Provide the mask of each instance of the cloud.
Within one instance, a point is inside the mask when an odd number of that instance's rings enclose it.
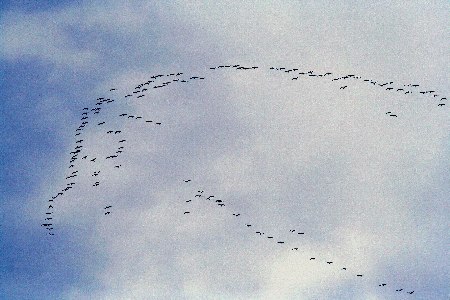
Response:
[[[80,226],[84,232],[91,227],[89,244],[107,256],[104,265],[86,269],[104,288],[96,294],[99,298],[133,296],[141,299],[150,294],[195,296],[200,294],[227,295],[233,297],[283,295],[288,298],[298,295],[314,295],[325,293],[322,289],[347,284],[356,279],[341,277],[337,268],[332,271],[321,265],[327,258],[348,267],[353,274],[361,269],[370,279],[364,290],[374,295],[381,292],[371,289],[387,271],[377,270],[379,264],[387,260],[395,261],[398,257],[410,257],[430,246],[423,239],[427,231],[416,231],[412,214],[416,213],[410,199],[432,184],[424,178],[417,179],[414,172],[419,168],[432,177],[445,150],[441,142],[444,132],[440,123],[429,120],[426,127],[409,127],[419,117],[413,108],[403,107],[403,119],[388,118],[377,100],[380,94],[370,95],[373,88],[354,83],[355,90],[338,96],[339,85],[317,79],[298,84],[268,71],[204,71],[205,83],[192,81],[183,88],[178,82],[160,92],[152,90],[141,100],[119,100],[134,90],[133,84],[116,96],[118,103],[95,117],[94,124],[104,119],[113,130],[122,130],[127,139],[125,155],[119,162],[123,167],[117,173],[110,162],[101,159],[111,153],[115,137],[108,137],[102,128],[95,125],[84,134],[86,155],[99,158],[100,162],[90,167],[88,160],[80,163],[78,180],[85,188],[61,200],[58,226]],[[238,211],[257,228],[288,241],[284,252],[255,238],[253,230],[247,231],[242,221],[236,221],[230,214]],[[199,189],[231,203],[221,211],[197,202],[188,207],[185,202]],[[117,115],[124,112],[162,121],[163,126],[157,129]],[[292,227],[306,231],[306,244],[289,236],[288,231]],[[92,187],[91,173],[97,169],[102,171],[100,189]],[[98,205],[114,206],[113,219],[105,219]],[[299,245],[301,254],[296,257],[287,250]],[[426,135],[428,142],[427,147],[420,149],[417,145]],[[318,266],[310,265],[309,255],[318,257]],[[184,178],[192,178],[195,185],[182,183]],[[186,206],[193,215],[183,216]],[[432,140],[428,132],[437,132]],[[365,102],[358,101],[365,94]],[[420,189],[411,188],[420,184]],[[419,165],[425,159],[427,164]]]
[[[3,41],[2,54],[3,59],[14,60],[26,58],[33,59],[38,59],[42,61],[60,66],[68,66],[75,69],[80,68],[86,68],[96,60],[96,54],[88,49],[77,47],[70,38],[64,24],[58,24],[53,15],[48,13],[33,14],[25,13],[10,13],[3,16],[3,24],[4,32],[2,36]]]
[[[443,204],[450,191],[445,188],[449,159],[448,144],[449,120],[444,111],[423,95],[395,94],[356,80],[340,91],[341,83],[324,78],[305,78],[294,82],[288,74],[268,69],[272,64],[340,75],[352,73],[382,82],[393,81],[400,87],[413,81],[447,94],[445,48],[444,14],[434,6],[408,5],[407,9],[391,3],[387,8],[366,4],[304,3],[285,2],[266,4],[249,2],[244,4],[183,2],[147,4],[140,2],[102,4],[98,2],[38,13],[7,13],[3,20],[5,44],[1,55],[12,62],[27,57],[58,66],[51,79],[58,84],[71,72],[90,73],[83,81],[95,80],[93,91],[84,93],[117,99],[97,116],[90,113],[90,122],[83,134],[86,155],[97,158],[97,163],[79,159],[77,185],[57,201],[55,231],[78,241],[87,249],[77,271],[88,279],[76,280],[63,287],[63,298],[199,298],[204,297],[243,298],[329,298],[378,299],[391,294],[376,287],[382,279],[395,286],[429,288],[420,283],[421,278],[438,278],[429,285],[438,286],[446,280],[438,261],[445,261],[446,214]],[[175,83],[160,89],[149,88],[146,98],[123,98],[152,75],[183,71],[181,78],[202,75],[206,80]],[[46,177],[33,199],[47,199],[67,183],[62,179],[70,173],[67,154],[58,172]],[[55,126],[56,111],[64,111],[65,103],[54,99],[38,105],[48,127]],[[257,70],[208,70],[211,62],[257,65]],[[30,198],[26,216],[37,222],[46,207]],[[192,197],[199,189],[228,203],[223,208]],[[126,137],[124,154],[115,162],[103,159],[118,150],[117,137]],[[163,123],[160,127],[117,116],[123,112]],[[287,242],[281,246],[255,234],[258,229]],[[100,171],[100,187],[93,187],[93,171]],[[106,128],[123,131],[119,136],[106,135]],[[301,238],[288,232],[292,229],[306,231]],[[112,215],[104,216],[105,205],[113,205]],[[360,284],[355,277],[357,270],[366,275]],[[400,117],[390,119],[384,112],[395,111]],[[342,274],[340,266],[348,266],[349,275]],[[426,18],[436,10],[437,19]],[[66,139],[74,147],[72,133]],[[335,261],[331,267],[324,263],[328,259]],[[433,295],[444,295],[445,287]],[[95,125],[106,120],[106,127]],[[63,119],[74,118],[67,112]],[[118,92],[106,92],[113,86]],[[231,215],[239,211],[240,219]]]

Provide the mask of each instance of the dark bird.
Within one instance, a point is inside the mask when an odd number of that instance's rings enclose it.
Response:
[[[378,286],[387,286],[385,285],[387,284],[383,283]]]
[[[111,206],[107,206],[103,209],[107,209],[113,207]]]
[[[188,180],[184,180],[184,182],[187,182],[185,183],[192,181],[190,179]]]
[[[106,124],[104,123],[106,122],[102,122],[98,123],[98,125]]]
[[[112,129],[111,131],[107,131],[107,134],[113,133]]]
[[[409,292],[406,293],[410,294],[413,294],[415,292],[413,291]]]
[[[247,227],[251,227],[251,224],[246,224]]]
[[[111,89],[109,90],[112,91],[116,90],[117,89],[113,88]]]
[[[185,214],[189,214],[191,212],[187,211],[185,212],[183,213]]]
[[[120,115],[118,116],[126,116],[128,114],[124,113]]]
[[[344,266],[342,269],[343,270],[347,270]]]
[[[122,140],[120,141],[119,142],[119,143],[124,142],[127,140]]]
[[[304,232],[300,232],[297,234],[304,234]]]
[[[154,124],[161,125],[161,123],[159,123],[157,122],[157,123]]]
[[[105,212],[105,215],[110,214],[110,212]]]
[[[438,106],[444,106],[445,104],[446,103],[442,103],[438,104]]]
[[[285,243],[283,241],[279,241],[276,243],[283,244]]]
[[[76,143],[80,143],[84,140],[79,140],[77,141],[76,142]]]
[[[240,216],[240,214],[233,214],[233,216]]]
[[[93,162],[95,162],[96,158],[90,160]]]
[[[329,261],[325,262],[328,264],[332,264],[334,262],[327,262]]]
[[[340,89],[344,89],[348,86],[343,86],[341,87],[340,88]]]
[[[363,275],[362,274],[358,274],[357,277],[362,277]]]
[[[311,258],[309,259],[311,260],[315,260],[315,258],[313,257]]]
[[[403,290],[404,289],[397,289],[396,292],[399,292]]]
[[[121,131],[116,131],[113,133],[118,134],[116,133],[121,133]]]

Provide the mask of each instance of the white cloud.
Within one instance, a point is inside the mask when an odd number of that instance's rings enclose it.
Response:
[[[89,68],[114,55],[114,51],[97,51],[100,47],[75,47],[65,29],[83,32],[94,28],[113,37],[103,42],[114,47],[114,37],[132,36],[124,54],[131,62],[124,71],[113,71],[98,83],[98,91],[117,87],[116,103],[92,119],[93,127],[84,133],[87,155],[100,157],[94,167],[84,160],[80,166],[79,186],[58,202],[57,231],[73,227],[89,237],[85,240],[93,252],[89,255],[106,259],[91,266],[86,259],[85,272],[93,278],[98,290],[92,294],[75,285],[68,289],[66,298],[144,298],[153,296],[200,298],[207,295],[229,298],[260,298],[331,297],[334,286],[340,292],[350,285],[353,292],[349,297],[377,299],[385,294],[375,287],[379,278],[393,280],[397,276],[405,281],[394,283],[415,287],[413,276],[428,276],[437,262],[428,268],[429,260],[408,262],[415,256],[427,253],[443,255],[444,249],[433,248],[444,228],[432,219],[445,220],[445,210],[435,210],[430,217],[422,206],[424,195],[437,189],[441,192],[432,200],[440,208],[449,191],[434,184],[440,173],[448,177],[448,116],[424,95],[396,95],[358,81],[352,82],[346,90],[339,90],[340,83],[317,78],[293,81],[285,73],[267,70],[273,64],[344,75],[350,72],[378,80],[395,81],[400,86],[413,80],[448,93],[445,77],[449,60],[442,59],[445,48],[441,43],[449,33],[441,27],[443,16],[431,21],[425,17],[434,8],[410,7],[403,15],[398,13],[404,7],[388,6],[391,10],[367,5],[319,4],[242,4],[178,2],[167,7],[156,5],[149,7],[136,2],[131,4],[91,5],[21,18],[6,17],[4,57],[12,59],[28,55],[72,68]],[[149,90],[147,97],[125,101],[123,96],[134,90],[134,85],[166,70],[205,76],[205,80],[184,85],[172,83],[167,89]],[[94,123],[107,120],[106,128],[121,129],[127,141],[120,171],[111,162],[100,159],[115,151],[116,141]],[[185,216],[186,202],[199,189],[228,201],[225,209],[193,201],[191,215]],[[261,66],[255,71],[209,70],[202,65],[222,60]],[[268,243],[245,226],[245,222],[287,241],[286,247]],[[117,117],[122,111],[162,122],[160,129]],[[169,50],[156,62],[139,60],[155,49]],[[352,275],[344,276],[338,266],[327,267],[323,258],[347,265]],[[92,187],[92,171],[102,169],[100,188]],[[354,277],[356,270],[365,272],[368,281],[358,285]],[[288,233],[293,227],[306,232],[300,241]],[[110,203],[114,209],[111,216],[104,216],[102,207]],[[434,33],[432,37],[425,34],[415,20]],[[399,112],[396,119],[384,115],[389,110]],[[147,34],[158,43],[151,50]],[[299,243],[299,255],[289,249]],[[307,257],[318,256],[317,267]],[[242,212],[241,219],[230,216],[234,212]],[[192,178],[192,184],[183,184],[185,178]],[[179,61],[170,61],[172,54]]]

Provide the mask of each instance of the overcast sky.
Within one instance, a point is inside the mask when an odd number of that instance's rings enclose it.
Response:
[[[450,6],[448,1],[265,1],[228,1],[37,1],[6,1],[1,4],[0,72],[1,110],[0,299],[449,299],[449,277],[450,153],[449,74]],[[82,150],[72,164],[70,158],[78,145]],[[53,230],[46,230],[45,222],[52,222]]]

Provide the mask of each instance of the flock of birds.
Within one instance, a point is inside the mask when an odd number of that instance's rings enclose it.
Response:
[[[207,202],[215,204],[219,207],[223,207],[227,205],[224,200],[218,198],[214,195],[210,195],[206,197],[203,190],[197,190],[193,198],[196,199],[203,199]],[[266,238],[271,241],[273,241],[277,244],[284,244],[287,242],[274,236],[275,235],[268,234],[260,229],[252,231],[259,236]],[[305,235],[305,231],[300,231],[296,229],[290,229],[289,232],[294,235]],[[248,222],[242,223],[248,228],[252,229],[256,226]],[[241,213],[234,212],[230,215],[233,217],[240,217]],[[190,210],[186,210],[182,213],[187,216],[193,212]],[[324,262],[329,265],[333,264],[335,262],[325,259]],[[383,282],[378,284],[378,287],[384,287],[389,285]],[[319,259],[316,257],[310,257],[308,261],[316,261]],[[405,291],[406,293],[411,295],[415,293],[414,289],[409,291]],[[404,291],[404,288],[397,288],[394,292],[400,292]],[[292,251],[298,251],[300,248],[297,246],[290,249]],[[344,266],[339,269],[347,272],[348,268]],[[189,199],[184,202],[188,203],[192,203],[193,199]],[[354,274],[358,277],[363,277],[363,274]],[[190,179],[183,181],[187,183],[191,181]]]
[[[99,97],[92,108],[87,107],[83,108],[81,113],[80,124],[75,131],[75,140],[68,167],[69,174],[64,178],[67,182],[63,188],[48,199],[48,205],[44,221],[41,226],[45,228],[50,236],[55,235],[54,223],[56,202],[62,200],[61,198],[77,186],[77,178],[84,169],[79,167],[83,160],[97,170],[91,174],[92,180],[92,187],[97,188],[101,185],[101,178],[104,173],[99,167],[107,162],[111,162],[112,169],[119,171],[122,166],[122,161],[121,157],[125,154],[127,142],[125,129],[112,127],[112,120],[102,116],[102,112],[115,103],[121,102],[118,97],[112,98]],[[321,78],[333,81],[345,81],[346,85],[341,85],[340,90],[351,88],[351,82],[358,80],[393,93],[402,93],[408,95],[418,94],[431,97],[439,100],[438,106],[445,106],[446,97],[442,96],[434,90],[421,89],[418,84],[399,85],[391,81],[382,82],[364,78],[354,74],[350,74],[342,76],[335,76],[332,72],[318,73],[311,71],[301,71],[296,68],[270,67],[270,70],[282,72],[293,76],[290,80],[300,80],[304,78]],[[139,100],[151,93],[152,89],[166,88],[171,85],[180,84],[187,84],[191,82],[205,80],[205,77],[197,76],[184,76],[183,72],[153,75],[148,81],[138,84],[133,91],[126,93],[120,98],[130,100]],[[85,140],[83,136],[85,128],[96,126],[102,130],[105,136],[109,136],[113,139],[115,146],[109,155],[103,156],[87,151],[84,146]],[[116,116],[119,120],[141,122],[157,129],[163,127],[161,121],[126,112],[122,112]],[[226,207],[226,202],[211,195],[206,197],[203,190],[198,190],[193,199],[203,199],[208,202],[214,203],[219,207]],[[209,68],[210,70],[231,69],[242,71],[254,71],[259,68],[255,66],[247,67],[236,64],[234,65],[222,65]],[[279,244],[285,244],[285,241],[279,239],[262,231],[258,230],[253,233]],[[112,205],[104,203],[103,208],[103,216],[112,216]],[[306,233],[292,228],[290,233],[300,237]],[[405,292],[413,295],[414,290],[407,291],[402,288],[395,288],[396,292]],[[389,110],[386,115],[393,117],[399,116]],[[233,212],[232,217],[241,218],[241,213]],[[191,215],[191,210],[184,210],[183,215]],[[389,286],[386,282],[380,282],[379,287]],[[245,223],[246,227],[253,229],[253,224]],[[318,257],[309,257],[310,261],[317,261]],[[340,269],[344,272],[349,270],[343,265]],[[333,261],[325,260],[325,264],[332,265]],[[299,247],[292,247],[291,251],[298,251]],[[364,277],[359,272],[355,277]],[[109,91],[117,93],[114,87]],[[192,182],[188,178],[185,183]],[[186,203],[193,202],[190,198]]]

